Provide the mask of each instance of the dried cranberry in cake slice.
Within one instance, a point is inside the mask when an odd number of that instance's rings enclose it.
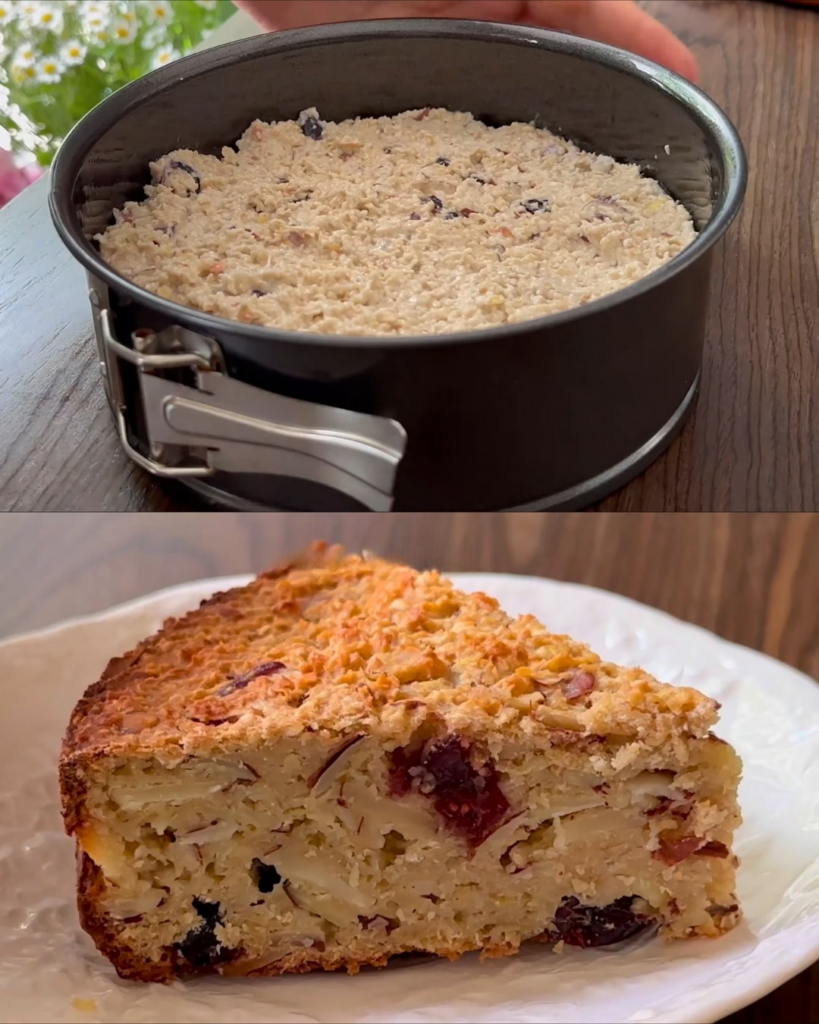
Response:
[[[509,804],[502,791],[497,774],[491,761],[478,768],[473,767],[470,747],[454,735],[413,755],[400,749],[393,752],[390,774],[390,789],[393,794],[402,796],[413,789],[430,799],[435,810],[450,831],[462,837],[472,846],[478,846],[494,832],[509,812]]]
[[[489,956],[512,954],[527,939],[585,947],[617,944],[658,929],[666,939],[721,934],[738,921],[732,836],[740,817],[735,798],[741,764],[731,747],[711,734],[718,705],[694,690],[665,686],[641,671],[605,663],[582,644],[550,632],[530,615],[512,619],[486,594],[464,594],[438,575],[317,545],[305,555],[237,590],[217,595],[113,662],[73,710],[59,770],[66,828],[78,840],[80,920],[123,977],[153,981],[206,973],[254,976],[385,964],[393,956],[424,952],[452,958],[472,949]]]

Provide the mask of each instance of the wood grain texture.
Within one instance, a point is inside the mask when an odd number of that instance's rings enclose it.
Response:
[[[686,3],[649,0],[642,5],[671,27],[696,53],[701,66],[701,85],[727,112],[737,126],[748,155],[750,174],[744,209],[724,240],[717,258],[707,325],[701,388],[697,409],[668,453],[631,484],[599,505],[606,509],[749,509],[786,510],[819,508],[819,353],[819,132],[807,127],[819,125],[819,17],[815,11],[749,0],[690,0]]]
[[[819,11],[758,1],[646,0],[645,5],[687,41],[700,61],[703,86],[736,122],[748,151],[751,173],[745,208],[717,252],[700,396],[694,413],[671,448],[639,478],[597,506],[606,510],[819,510],[819,276]],[[199,507],[185,492],[168,490],[131,464],[118,447],[99,383],[83,274],[62,247],[48,220],[45,183],[40,181],[0,213],[0,510],[170,510]]]
[[[171,508],[171,504],[156,482],[128,461],[121,450],[113,428],[98,369],[98,357],[91,324],[85,273],[62,245],[52,225],[47,208],[48,180],[40,179],[0,212],[0,511],[54,509],[98,509],[116,511]]]
[[[819,679],[819,514],[641,514],[588,516],[584,514],[316,514],[61,515],[45,514],[0,517],[0,636],[48,624],[67,616],[98,610],[165,586],[204,577],[260,570],[318,537],[341,542],[351,549],[365,548],[424,567],[537,574],[604,587],[660,608],[732,640],[764,651]],[[731,1024],[819,1024],[819,968],[818,964],[755,1005],[730,1017]]]

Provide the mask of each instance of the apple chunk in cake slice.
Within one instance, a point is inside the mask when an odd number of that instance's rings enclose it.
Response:
[[[662,685],[640,670],[606,664],[582,644],[550,633],[532,617],[509,618],[486,594],[463,594],[438,575],[317,545],[308,555],[237,590],[218,595],[112,664],[73,712],[60,765],[65,822],[78,843],[80,915],[84,926],[124,978],[164,981],[196,973],[263,975],[385,964],[391,955],[418,950],[453,958],[473,949],[490,956],[513,953],[528,939],[588,947],[618,942],[654,927],[669,939],[724,933],[738,921],[732,834],[740,819],[735,797],[741,765],[733,749],[711,733],[718,705],[694,690]]]

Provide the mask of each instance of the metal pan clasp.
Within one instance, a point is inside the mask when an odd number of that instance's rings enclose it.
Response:
[[[278,395],[230,377],[224,371],[219,346],[214,340],[178,326],[159,333],[144,331],[134,333],[131,348],[114,337],[111,311],[92,289],[95,326],[105,376],[122,446],[131,459],[153,475],[173,479],[210,476],[218,472],[270,474],[306,479],[343,492],[373,511],[391,510],[395,477],[406,447],[406,432],[395,420]],[[123,361],[136,368],[139,387],[139,417],[130,406],[122,374]],[[190,370],[194,385],[169,378],[168,371]],[[133,443],[129,424],[140,422],[140,437],[134,439],[151,453],[147,457]]]

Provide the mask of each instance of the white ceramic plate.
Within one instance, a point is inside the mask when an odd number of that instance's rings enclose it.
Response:
[[[208,594],[243,580],[205,581],[166,591],[108,612],[0,643],[0,1021],[39,1024],[46,1021],[161,1022],[275,1022],[284,1024],[418,1022],[503,1022],[509,1024],[536,1022],[711,1022],[757,999],[819,958],[819,684],[782,664],[627,599],[584,587],[531,578],[496,575],[457,576],[463,587],[491,592],[511,613],[532,612],[556,632],[569,632],[617,662],[642,665],[662,680],[695,686],[723,702],[721,734],[736,746],[746,762],[741,797],[745,818],[736,846],[743,861],[738,891],[747,915],[745,924],[724,938],[666,945],[654,939],[619,951],[569,951],[560,957],[541,945],[481,966],[472,954],[453,964],[440,961],[358,975],[324,974],[257,980],[205,979],[163,987],[121,982],[78,926],[74,904],[74,846],[62,833],[54,771],[60,739],[71,708],[86,686],[99,676],[108,658],[132,646],[168,616],[189,609]]]

